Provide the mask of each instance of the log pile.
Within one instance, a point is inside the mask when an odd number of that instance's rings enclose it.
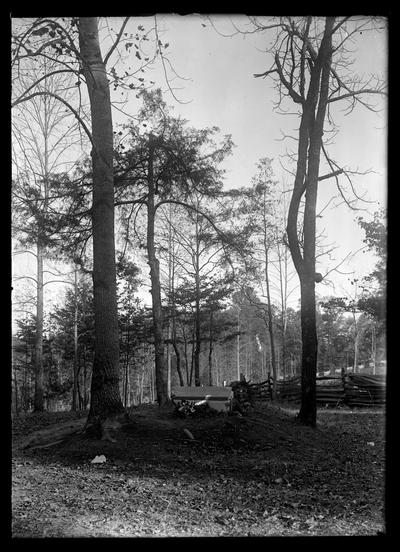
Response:
[[[269,377],[269,379],[263,382],[251,384],[250,385],[253,391],[253,395],[256,399],[260,400],[264,400],[271,399],[272,395],[272,381]]]

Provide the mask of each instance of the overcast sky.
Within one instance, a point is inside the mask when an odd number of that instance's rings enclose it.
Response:
[[[256,165],[261,157],[272,157],[275,177],[291,186],[291,178],[283,169],[285,150],[293,144],[281,140],[282,133],[293,134],[299,121],[295,114],[282,115],[273,110],[277,96],[270,79],[254,78],[254,73],[261,73],[269,67],[270,59],[265,51],[270,43],[272,35],[257,34],[227,38],[219,35],[216,30],[227,35],[233,33],[232,18],[225,16],[211,16],[215,29],[203,15],[182,16],[162,14],[157,16],[160,38],[169,43],[168,56],[176,72],[184,78],[171,81],[176,95],[183,103],[177,103],[168,91],[159,66],[150,69],[146,76],[166,91],[165,98],[174,111],[190,121],[190,125],[199,128],[217,125],[223,134],[231,134],[236,147],[225,165],[227,171],[226,184],[228,188],[249,185],[256,171]],[[346,167],[363,170],[372,168],[377,173],[353,179],[359,194],[366,192],[368,199],[377,203],[366,205],[371,212],[386,204],[386,145],[387,138],[386,111],[377,114],[358,109],[346,117],[340,112],[336,113],[340,131],[330,152],[336,160]],[[345,206],[333,208],[333,202],[318,221],[320,231],[324,228],[328,243],[335,242],[338,247],[335,260],[325,260],[319,271],[323,273],[329,270],[347,254],[362,247],[363,233],[355,221],[356,216],[369,216],[361,212],[353,213]],[[387,63],[386,33],[373,33],[359,35],[354,54],[357,71],[364,75],[375,72],[385,76]],[[369,255],[359,254],[353,260],[351,265],[342,265],[343,270],[354,270],[359,277],[369,272],[373,261]],[[336,193],[334,180],[320,183],[319,196],[320,209]],[[336,275],[335,280],[337,294],[343,294],[350,289],[347,284],[348,276]],[[129,24],[129,31],[135,31],[139,23],[147,27],[153,24],[152,18],[135,18]],[[117,31],[123,18],[112,18],[111,25]],[[133,102],[123,109],[134,114],[138,105]],[[247,17],[234,16],[234,22],[242,27]],[[114,124],[123,119],[114,111]],[[19,270],[27,270],[26,260]],[[333,289],[326,289],[327,295]]]

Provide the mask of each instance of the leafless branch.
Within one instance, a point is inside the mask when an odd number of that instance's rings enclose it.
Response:
[[[130,18],[130,16],[126,16],[122,24],[119,32],[114,42],[104,59],[104,65],[106,65],[108,61],[118,44],[120,40],[124,30]]]
[[[82,127],[85,131],[95,151],[96,150],[91,133],[85,123],[75,109],[68,102],[58,95],[54,93],[50,92],[34,92],[28,96],[18,99],[12,103],[12,107],[14,107],[20,103],[27,101],[37,96],[48,96],[53,97],[58,100],[66,106],[74,115],[79,122]]]

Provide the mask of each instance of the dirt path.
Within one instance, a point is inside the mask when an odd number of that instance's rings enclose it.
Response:
[[[159,414],[157,408],[148,407],[135,411],[134,422],[118,434],[118,442],[89,441],[78,435],[50,448],[26,449],[15,447],[12,470],[13,486],[13,537],[147,536],[346,535],[371,535],[383,530],[384,425],[382,413],[343,415],[339,412],[326,412],[317,431],[299,426],[291,415],[275,408],[261,406],[247,418],[223,417],[182,420]],[[28,422],[24,430],[15,426],[16,441],[22,442],[29,432]],[[103,454],[106,458],[105,464],[92,464],[93,457]],[[186,427],[197,440],[191,441],[183,432]]]

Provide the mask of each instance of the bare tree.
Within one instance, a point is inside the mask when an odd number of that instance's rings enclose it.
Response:
[[[349,113],[358,105],[374,111],[375,106],[366,100],[368,96],[385,93],[385,84],[378,78],[372,77],[364,84],[358,76],[344,69],[349,66],[345,59],[347,44],[359,33],[382,27],[382,21],[369,18],[329,17],[324,18],[307,16],[303,18],[281,17],[265,24],[255,17],[251,20],[254,30],[265,31],[273,28],[276,32],[276,39],[272,48],[273,61],[270,68],[255,77],[272,77],[278,93],[277,108],[281,107],[284,99],[288,99],[300,107],[300,123],[298,131],[298,149],[295,158],[296,165],[293,190],[288,212],[287,235],[292,258],[300,280],[302,336],[302,401],[299,418],[304,424],[316,426],[316,382],[317,348],[315,286],[323,278],[316,270],[316,207],[319,182],[328,178],[335,178],[339,193],[349,206],[353,205],[346,197],[338,176],[344,175],[356,197],[358,197],[351,182],[351,174],[330,157],[324,137],[326,123],[331,122],[334,114],[332,105],[337,102],[345,102]],[[300,237],[299,232],[299,208],[304,199],[304,212]],[[328,173],[320,175],[321,159],[325,161]]]
[[[56,89],[63,89],[63,96],[66,100],[70,94],[69,88],[71,84],[70,75],[56,73],[45,79],[40,79],[40,90],[48,94],[34,96],[14,109],[12,124],[13,148],[13,183],[12,194],[13,216],[13,238],[25,247],[35,247],[35,252],[29,251],[36,259],[36,277],[29,276],[30,280],[35,282],[36,290],[35,382],[34,411],[43,411],[44,407],[43,327],[44,309],[44,287],[49,282],[45,274],[51,272],[44,269],[44,261],[52,238],[46,227],[46,220],[48,213],[59,200],[58,196],[52,193],[50,181],[53,174],[57,172],[61,166],[65,166],[70,153],[75,144],[76,134],[76,126],[62,104],[51,95]],[[39,77],[38,67],[29,59],[24,74],[15,85],[16,90],[23,91],[32,85]],[[50,73],[55,64],[45,59],[44,69]],[[19,276],[20,279],[28,276]]]

